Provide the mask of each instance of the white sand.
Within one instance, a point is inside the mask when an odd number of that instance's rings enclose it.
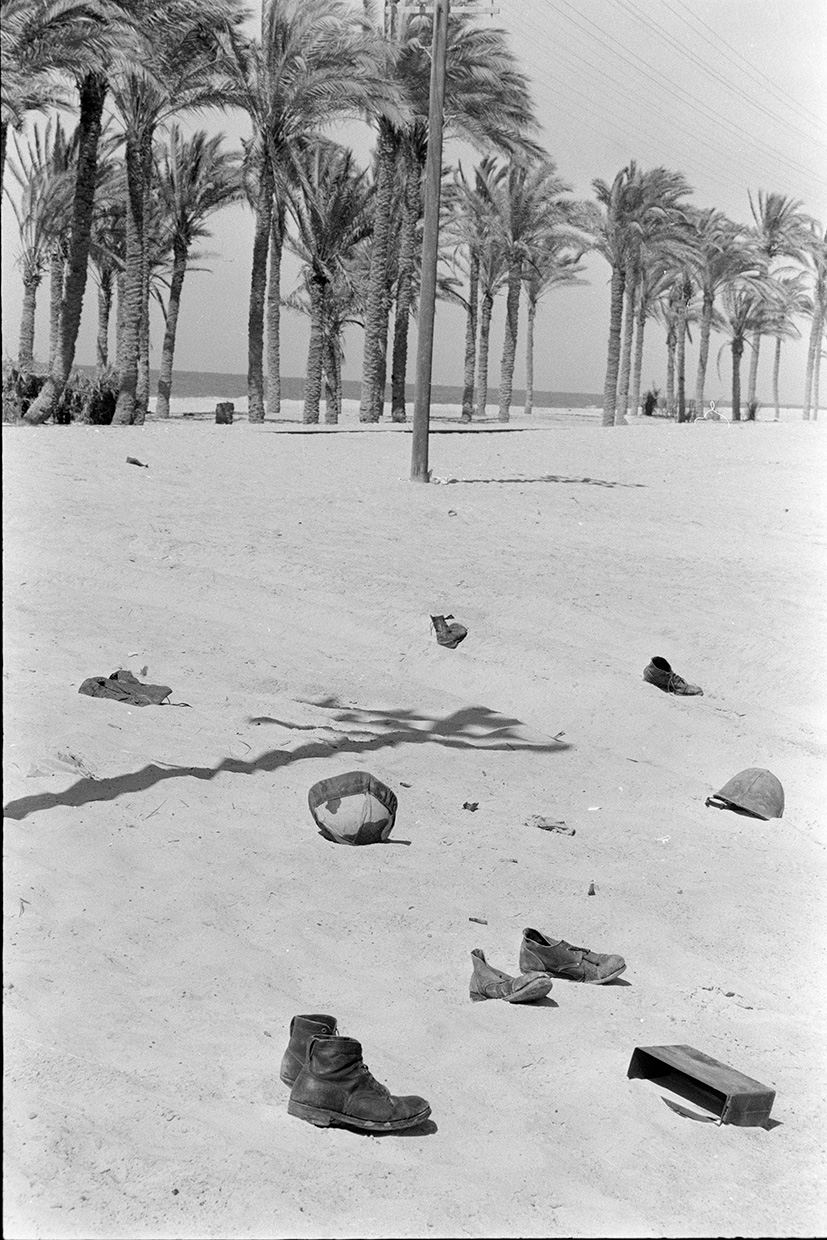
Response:
[[[281,434],[271,426],[151,423],[143,428],[4,427],[6,574],[6,1234],[17,1237],[809,1236],[823,1231],[825,866],[824,423],[695,427],[645,422],[604,432],[576,410],[571,423],[514,433],[433,435],[430,465],[446,486],[410,484],[408,434]],[[292,1015],[330,1011],[393,1093],[422,1093],[433,1106],[429,1129],[375,1139],[290,1118],[278,1069]],[[666,1090],[625,1075],[635,1045],[688,1043],[778,1090],[772,1130],[696,1123],[665,1106]],[[523,1007],[468,1001],[471,949],[514,974],[523,926],[627,958],[626,984],[595,988],[557,980],[547,1003]],[[392,846],[347,849],[322,840],[307,813],[307,790],[318,778],[358,767],[393,786],[401,803]],[[745,766],[769,766],[786,787],[785,817],[767,823],[704,807],[704,798]],[[82,679],[120,667],[166,685],[191,708],[138,709],[77,694]],[[656,653],[705,690],[703,698],[673,698],[642,682],[641,670]],[[428,611],[453,612],[470,634],[455,652],[434,644]],[[524,825],[533,813],[566,819],[573,838]]]

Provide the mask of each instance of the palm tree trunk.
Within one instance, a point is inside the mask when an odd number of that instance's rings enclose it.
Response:
[[[782,340],[781,336],[777,336],[776,340],[773,369],[773,396],[775,411],[775,421],[780,421],[779,379]]]
[[[666,394],[667,413],[670,418],[675,416],[675,369],[676,335],[674,327],[670,326],[667,332],[666,342],[667,348],[667,371]]]
[[[714,295],[708,290],[704,290],[700,323],[698,367],[696,381],[695,400],[697,416],[703,416],[704,398],[705,378],[708,361]]]
[[[626,425],[626,414],[628,406],[633,338],[635,319],[635,303],[638,280],[638,271],[631,265],[626,274],[624,299],[625,303],[621,353],[614,425]]]
[[[164,338],[161,352],[156,404],[156,417],[167,419],[170,415],[170,400],[175,344],[182,289],[186,271],[188,247],[184,241],[176,237],[173,243],[173,267]]]
[[[535,325],[537,310],[537,302],[529,297],[527,312],[526,352],[525,368],[526,372],[526,381],[524,407],[524,414],[529,415],[533,413],[534,391],[534,345]]]
[[[251,284],[248,317],[248,422],[263,422],[265,416],[263,363],[264,345],[264,316],[267,281],[268,249],[270,242],[273,207],[273,179],[269,161],[266,157],[261,173],[258,195],[255,207],[255,226],[252,261]]]
[[[17,366],[20,371],[27,372],[32,370],[34,357],[36,298],[38,287],[41,281],[41,276],[38,272],[34,277],[24,279],[24,292],[21,316]]]
[[[391,222],[395,156],[395,142],[392,128],[386,120],[380,120],[379,126],[370,270],[366,310],[362,382],[359,419],[364,422],[378,421],[383,391],[386,360],[387,334],[387,265]]]
[[[491,321],[493,312],[494,296],[487,290],[483,293],[480,324],[480,337],[478,359],[477,386],[477,416],[484,418],[486,413],[488,392],[488,364]]]
[[[113,271],[109,268],[100,271],[97,302],[98,316],[96,343],[96,367],[99,375],[108,367],[108,338],[113,296]]]
[[[24,417],[28,423],[39,424],[53,415],[72,368],[87,276],[88,258],[94,202],[102,114],[107,87],[106,79],[94,73],[84,75],[80,87],[80,108],[77,168],[68,257],[68,274],[65,285],[61,321],[61,343],[59,352],[46,383]]]
[[[740,369],[744,346],[743,338],[737,337],[731,342],[732,358],[732,404],[731,417],[733,422],[740,422]]]
[[[7,138],[8,122],[4,121],[0,123],[0,193],[2,193],[4,178],[5,160],[6,156]]]
[[[630,406],[632,415],[637,416],[640,405],[640,401],[643,353],[646,318],[646,304],[641,296],[639,302],[636,319],[636,326]]]
[[[687,421],[685,385],[686,363],[687,313],[687,299],[682,288],[678,301],[677,312],[676,364],[677,390],[677,419],[680,424]]]
[[[522,287],[522,260],[518,258],[512,260],[509,266],[506,308],[506,320],[503,353],[501,362],[498,420],[502,422],[510,421],[510,408],[512,400],[513,383],[518,335],[519,311],[519,304]]]
[[[749,368],[747,402],[748,408],[756,399],[757,377],[761,334],[757,331],[752,334],[752,349]]]
[[[819,393],[820,371],[822,344],[821,339],[819,339],[816,349],[814,361],[813,374],[813,409],[812,414],[813,420],[817,420],[819,411],[819,403],[820,397]]]
[[[143,295],[143,250],[144,216],[143,159],[140,139],[127,136],[126,153],[127,187],[125,289],[121,346],[119,391],[112,425],[128,425],[134,422],[137,386]]]
[[[369,421],[378,422],[383,416],[387,382],[387,365],[388,343],[390,327],[390,313],[393,300],[393,287],[387,282],[384,301],[383,315],[378,344],[378,363],[374,396],[373,415]]]
[[[341,387],[340,354],[338,334],[329,322],[325,344],[325,400],[326,404],[325,415],[325,424],[337,424],[341,413]]]
[[[269,275],[267,293],[267,384],[266,407],[272,418],[280,413],[281,390],[280,367],[280,322],[281,300],[280,280],[284,239],[285,207],[280,201],[275,201],[273,207],[270,230],[269,253]]]
[[[809,420],[812,406],[813,383],[816,355],[819,351],[822,331],[821,315],[819,309],[815,308],[812,317],[806,364],[803,420]]]
[[[135,410],[133,420],[134,424],[144,424],[147,415],[150,389],[150,284],[149,239],[147,232],[147,223],[150,219],[151,204],[152,154],[152,135],[145,134],[142,143],[142,180],[144,201],[142,247],[141,282],[141,311],[139,341],[138,368]]]
[[[391,396],[391,418],[393,422],[406,422],[406,381],[410,314],[412,302],[412,277],[416,258],[417,226],[421,209],[421,168],[415,157],[408,153],[405,162],[406,182],[400,240],[393,347]]]
[[[469,272],[469,288],[466,323],[464,363],[464,376],[461,421],[468,422],[472,421],[474,406],[474,375],[476,362],[477,330],[479,303],[479,256],[473,248],[470,255]]]
[[[115,367],[120,371],[123,357],[123,336],[125,316],[124,310],[126,299],[126,292],[125,273],[121,268],[116,277],[117,301],[116,316]]]
[[[310,335],[304,394],[305,398],[303,420],[305,424],[318,424],[322,384],[322,377],[325,352],[325,285],[321,278],[311,277],[309,283],[310,313]]]
[[[61,311],[64,293],[65,271],[65,261],[62,249],[58,244],[52,251],[50,258],[50,314],[49,371],[54,366],[60,350],[61,322]]]
[[[604,399],[602,421],[602,426],[613,426],[615,422],[615,412],[617,400],[617,390],[621,345],[621,337],[625,280],[625,272],[622,266],[615,266],[612,271],[610,301],[610,325],[607,356],[607,365],[604,389]]]

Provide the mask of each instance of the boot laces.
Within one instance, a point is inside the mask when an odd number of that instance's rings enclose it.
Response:
[[[385,1097],[390,1097],[389,1089],[374,1078],[367,1065],[363,1062],[361,1066],[361,1073],[365,1079],[363,1084],[374,1089]]]

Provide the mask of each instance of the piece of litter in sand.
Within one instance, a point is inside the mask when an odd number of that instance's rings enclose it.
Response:
[[[596,811],[600,810],[601,806],[592,806],[587,808],[590,811]]]
[[[596,894],[595,882],[591,881],[589,887],[587,894],[591,896]]]
[[[547,831],[555,832],[573,836],[575,833],[575,828],[567,826],[564,820],[555,820],[539,815],[534,815],[526,820],[526,825],[532,826]]]
[[[143,468],[149,468],[148,464],[145,464],[136,458],[127,455],[126,462]]]
[[[477,810],[479,807],[479,803],[475,802],[464,802],[462,808],[468,810],[472,812]]]
[[[468,920],[475,923],[484,925],[488,925],[487,920],[475,917],[469,917]]]
[[[657,842],[664,844],[668,842],[671,837],[667,836],[665,837],[657,837]]]
[[[404,781],[400,781],[400,786],[407,788],[413,787],[411,786],[413,785]]]

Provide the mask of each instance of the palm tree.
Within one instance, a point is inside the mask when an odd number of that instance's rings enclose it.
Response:
[[[663,250],[673,251],[678,258],[684,247],[685,215],[681,199],[691,191],[682,174],[660,167],[644,172],[633,161],[615,177],[611,187],[599,180],[592,183],[598,200],[604,208],[604,217],[594,246],[612,265],[609,342],[604,397],[603,425],[624,424],[628,399],[637,286],[646,261],[655,261]],[[625,302],[625,327],[623,331]]]
[[[23,373],[31,370],[34,360],[35,316],[37,292],[45,270],[55,253],[59,253],[61,282],[63,272],[62,241],[71,200],[71,142],[59,119],[51,118],[43,130],[36,126],[26,143],[15,141],[15,154],[9,158],[9,167],[20,194],[19,202],[5,189],[20,233],[21,248],[17,261],[21,269],[24,289],[18,352],[18,367]]]
[[[103,175],[96,196],[90,247],[90,262],[93,275],[98,287],[98,322],[96,344],[96,364],[98,376],[109,369],[109,326],[115,290],[125,264],[126,207],[125,196],[125,168],[121,162],[108,161],[104,166]]]
[[[512,396],[518,329],[519,300],[525,273],[535,254],[551,244],[552,238],[571,238],[572,230],[568,223],[573,219],[573,204],[567,196],[571,189],[557,174],[556,165],[548,158],[530,167],[511,161],[507,177],[501,184],[501,192],[495,199],[497,210],[494,227],[498,230],[507,271],[506,319],[499,394],[499,421],[508,421]]]
[[[534,389],[534,345],[536,317],[539,304],[544,295],[557,288],[586,283],[579,277],[584,269],[581,260],[585,246],[580,249],[572,249],[570,239],[551,231],[546,241],[538,244],[529,255],[524,271],[523,279],[527,305],[526,357],[526,379],[524,413],[529,414],[533,412]]]
[[[98,27],[105,21],[105,6],[92,0],[0,0],[0,185],[4,174],[8,129],[20,130],[28,114],[67,104],[66,87],[54,76],[60,72],[73,72],[79,61],[88,57],[90,39],[95,40]]]
[[[778,193],[758,191],[756,200],[748,193],[750,208],[754,223],[754,234],[757,250],[764,262],[765,274],[772,274],[774,264],[778,258],[792,258],[802,262],[806,249],[810,217],[804,213],[801,202]],[[757,332],[753,337],[748,383],[748,405],[752,405],[756,398],[757,374],[761,333]]]
[[[342,0],[263,0],[261,40],[250,42],[234,35],[227,40],[227,101],[246,110],[254,130],[248,146],[254,192],[255,225],[248,324],[248,396],[250,421],[264,419],[264,310],[267,285],[268,250],[275,260],[283,242],[281,231],[271,229],[275,194],[276,210],[285,203],[292,170],[292,155],[337,116],[358,116],[389,98],[376,37],[363,17]],[[270,302],[278,304],[273,291]]]
[[[432,17],[421,13],[400,13],[394,4],[392,24],[385,41],[388,68],[410,115],[402,125],[386,113],[379,118],[376,157],[376,199],[370,283],[367,302],[360,420],[378,421],[383,391],[383,334],[386,317],[385,296],[391,228],[394,171],[398,151],[403,147],[409,156],[404,165],[406,177],[415,179],[416,186],[402,191],[403,202],[419,204],[419,186],[427,155]],[[476,28],[468,17],[451,15],[447,28],[444,110],[445,133],[463,138],[480,149],[494,148],[507,153],[536,153],[538,149],[528,136],[536,127],[526,76],[519,72],[503,31]],[[418,256],[411,239],[419,217],[407,212],[400,235],[399,287],[404,297],[410,268]],[[407,318],[403,315],[395,348],[397,374],[407,350]]]
[[[771,321],[772,312],[777,309],[778,299],[777,290],[766,276],[741,276],[733,279],[724,287],[721,300],[721,309],[715,312],[714,325],[728,337],[729,344],[722,345],[718,359],[725,348],[730,348],[732,356],[732,403],[731,416],[733,421],[740,421],[741,403],[740,366],[748,334],[765,331]]]
[[[52,4],[50,0],[36,0],[34,13],[45,20],[54,8],[56,21],[44,25],[41,48],[41,64],[72,75],[78,92],[79,110],[76,173],[60,317],[60,344],[41,392],[23,417],[31,424],[42,423],[54,415],[72,368],[86,284],[97,175],[98,149],[102,131],[102,114],[108,88],[108,74],[134,52],[142,39],[131,16],[129,0],[88,0],[81,4]],[[17,11],[26,0],[5,0],[3,19],[10,10]]]
[[[806,367],[803,418],[809,421],[811,409],[815,420],[818,415],[818,378],[822,348],[822,340],[827,322],[827,230],[822,231],[821,226],[815,221],[810,222],[805,261],[812,274],[812,284],[807,310],[811,318],[811,324]]]
[[[779,378],[782,343],[785,338],[799,337],[800,333],[794,321],[795,317],[806,313],[808,306],[808,299],[805,286],[806,277],[804,271],[789,269],[785,271],[777,271],[773,278],[778,290],[778,303],[776,308],[769,313],[767,327],[768,331],[775,336],[775,345],[772,382],[775,413],[775,422],[780,420]]]
[[[115,425],[144,420],[149,387],[148,360],[149,271],[147,257],[146,218],[150,205],[153,142],[156,129],[174,114],[223,102],[217,89],[216,62],[220,48],[219,37],[239,23],[242,15],[234,0],[133,0],[133,10],[147,33],[146,53],[112,76],[112,93],[123,127],[126,145],[127,215],[125,290],[120,386],[114,421]]]
[[[599,179],[592,183],[598,201],[604,209],[601,224],[595,239],[595,247],[610,264],[612,270],[610,304],[610,324],[604,397],[603,426],[623,424],[628,397],[636,285],[640,277],[643,248],[673,232],[684,220],[682,199],[692,191],[682,174],[660,167],[644,172],[633,161],[616,175],[611,186]],[[625,300],[626,332],[622,339]]]
[[[635,415],[640,405],[641,382],[646,321],[653,317],[658,317],[658,307],[662,299],[667,296],[674,282],[674,267],[666,257],[646,262],[643,267],[638,284],[635,315],[634,353],[633,360],[630,398],[629,405]],[[674,384],[674,350],[670,353],[672,372],[672,381]],[[675,326],[675,338],[671,343],[676,344],[676,323]]]
[[[304,262],[304,281],[310,308],[310,338],[305,386],[304,423],[318,423],[324,368],[330,357],[329,302],[331,290],[343,276],[356,247],[370,232],[371,189],[366,171],[357,169],[352,152],[327,141],[316,140],[315,146],[296,158],[297,187],[290,192],[289,206],[296,225],[296,239],[288,238],[288,247]]]
[[[160,361],[156,408],[156,416],[168,418],[177,327],[183,285],[193,245],[197,240],[210,236],[206,222],[212,214],[241,197],[242,191],[239,170],[239,154],[222,149],[223,135],[209,137],[205,130],[198,130],[187,140],[178,125],[173,123],[162,147],[156,151],[156,186],[163,219],[171,237],[172,269],[164,338]]]
[[[695,392],[695,404],[698,414],[704,409],[704,390],[715,302],[721,290],[740,277],[758,277],[761,271],[760,259],[747,229],[731,221],[722,213],[714,209],[690,210],[689,216],[693,239],[692,269],[698,283],[702,300],[700,316],[699,353]]]

